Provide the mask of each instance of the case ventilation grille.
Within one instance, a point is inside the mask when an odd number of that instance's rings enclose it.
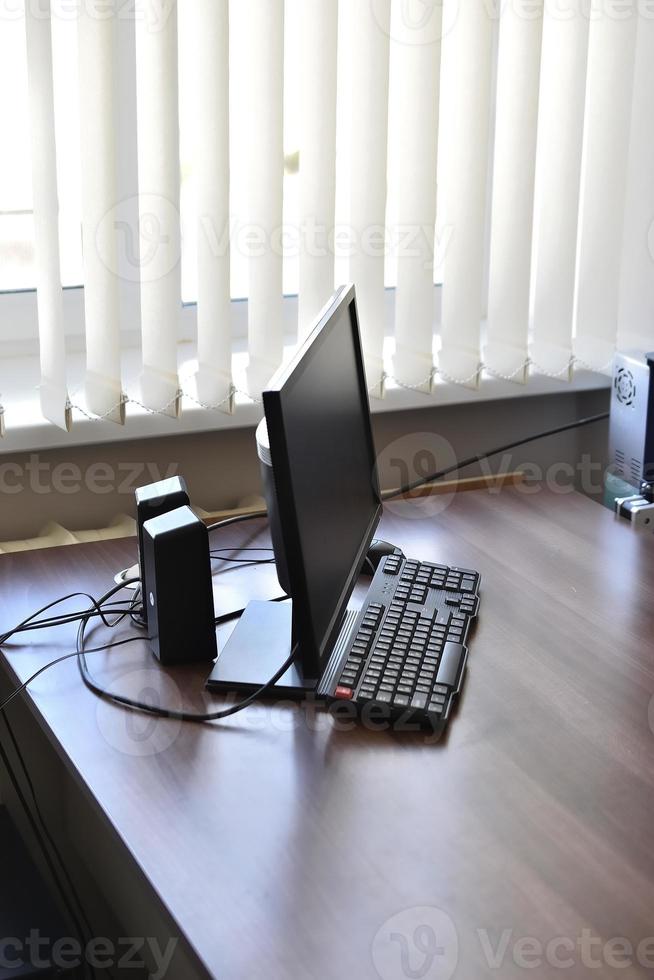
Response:
[[[618,369],[614,383],[616,392],[617,400],[622,404],[626,406],[632,405],[634,401],[636,393],[636,389],[634,377],[631,371],[626,368],[622,367]]]

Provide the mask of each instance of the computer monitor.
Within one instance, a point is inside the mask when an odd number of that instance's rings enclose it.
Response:
[[[340,287],[288,364],[280,369],[263,392],[265,418],[257,430],[257,442],[279,582],[292,599],[292,613],[286,604],[257,604],[260,621],[248,609],[215,667],[211,686],[251,687],[273,675],[288,654],[291,642],[299,646],[292,674],[280,687],[313,687],[318,680],[341,631],[347,605],[381,515],[381,502],[354,287]],[[260,660],[253,673],[254,657]]]

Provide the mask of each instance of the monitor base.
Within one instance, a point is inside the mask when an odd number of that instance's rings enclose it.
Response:
[[[242,691],[250,693],[266,684],[288,657],[291,649],[292,619],[292,602],[288,601],[284,603],[254,600],[249,603],[221,653],[207,682],[207,687],[213,691]],[[308,691],[315,689],[318,678],[305,678],[299,660],[292,664],[276,684],[268,689],[262,697],[301,697]]]

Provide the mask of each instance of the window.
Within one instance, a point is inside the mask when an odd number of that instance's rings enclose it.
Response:
[[[0,343],[40,352],[42,413],[60,425],[69,425],[71,400],[88,413],[122,422],[124,404],[177,418],[182,402],[231,412],[235,387],[255,399],[284,354],[284,340],[304,332],[335,284],[351,279],[356,283],[366,367],[373,396],[394,388],[450,398],[452,385],[482,397],[493,385],[526,381],[535,374],[567,381],[581,368],[608,373],[615,344],[649,343],[653,290],[645,215],[654,211],[650,181],[654,152],[648,121],[654,111],[654,21],[636,4],[628,17],[589,16],[583,3],[561,18],[559,6],[536,0],[511,0],[507,4],[453,0],[195,0],[179,4],[121,0],[109,24],[106,0],[52,0],[49,19],[45,0],[12,0],[11,15],[0,19],[0,102],[9,135],[0,170]],[[42,204],[56,179],[59,210],[34,220],[29,119],[54,117],[56,154],[34,172]],[[315,252],[308,223],[315,218],[327,245]],[[251,226],[264,235],[260,256],[246,234]],[[34,246],[46,224],[50,247],[48,254]],[[52,50],[52,72],[44,69],[38,53]],[[143,252],[159,256],[154,266],[145,270]],[[126,257],[125,240],[142,244]],[[235,337],[244,363],[233,361]]]

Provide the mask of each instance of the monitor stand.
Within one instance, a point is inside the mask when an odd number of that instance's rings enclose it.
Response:
[[[251,692],[266,684],[288,657],[291,649],[292,623],[292,602],[253,601],[249,602],[237,625],[220,653],[213,670],[207,681],[207,687],[214,691],[240,691]],[[304,677],[299,657],[274,686],[266,690],[266,695],[300,697],[316,687],[318,679]]]

